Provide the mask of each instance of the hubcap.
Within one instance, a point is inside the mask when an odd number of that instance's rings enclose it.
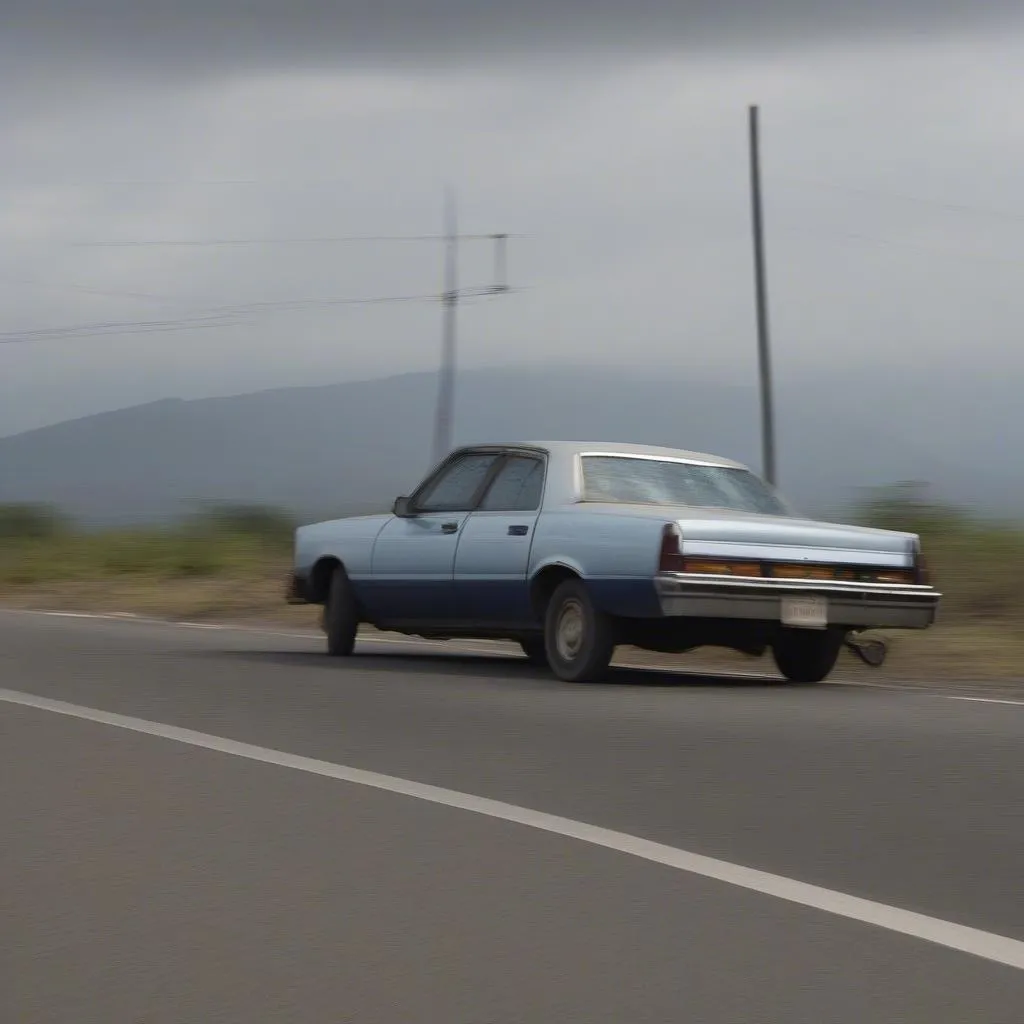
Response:
[[[563,605],[559,614],[556,631],[556,648],[559,655],[564,661],[572,661],[578,656],[583,644],[585,629],[585,620],[582,604],[576,599],[569,599]]]

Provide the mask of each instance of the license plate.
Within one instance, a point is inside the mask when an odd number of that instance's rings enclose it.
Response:
[[[828,621],[828,606],[826,597],[814,595],[782,597],[781,606],[781,621],[783,625],[797,628],[814,629],[826,629]]]

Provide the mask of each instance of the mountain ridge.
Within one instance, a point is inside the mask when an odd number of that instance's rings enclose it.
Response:
[[[110,523],[174,518],[207,501],[258,502],[290,507],[305,518],[388,504],[397,493],[407,493],[429,467],[437,375],[414,372],[342,383],[268,389],[237,395],[195,399],[167,398],[83,417],[0,438],[0,502],[35,501],[54,504],[83,521]],[[599,438],[715,452],[756,468],[759,463],[759,414],[755,387],[602,368],[567,366],[462,371],[457,382],[455,444],[539,438]],[[865,407],[856,382],[837,390],[822,379],[787,381],[776,390],[781,489],[801,507],[818,510],[848,503],[858,489],[910,479],[928,480],[945,499],[1002,508],[1024,503],[1024,485],[930,439],[928,428],[913,428],[906,402],[889,402],[885,414]]]

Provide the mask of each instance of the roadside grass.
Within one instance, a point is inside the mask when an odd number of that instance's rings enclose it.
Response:
[[[179,525],[87,531],[77,530],[48,510],[0,506],[0,599],[9,605],[67,610],[122,611],[170,617],[203,619],[225,615],[258,615],[277,610],[282,603],[295,523],[287,514],[270,509],[230,506],[202,511]]]
[[[184,621],[219,621],[317,629],[317,608],[288,606],[283,600],[295,522],[286,512],[260,507],[218,505],[173,526],[91,531],[78,530],[50,508],[31,506],[0,506],[0,602],[8,606],[70,611],[119,612]],[[938,623],[931,631],[884,634],[893,644],[884,669],[872,670],[844,654],[841,673],[881,681],[895,679],[1024,680],[1024,526],[985,521],[929,501],[919,487],[905,485],[874,493],[845,519],[870,525],[919,532],[934,582],[944,594]],[[619,660],[711,670],[770,671],[770,661],[713,650],[675,658],[627,649]]]

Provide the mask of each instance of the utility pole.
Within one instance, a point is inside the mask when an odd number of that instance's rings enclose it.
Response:
[[[445,247],[442,301],[442,347],[434,437],[434,465],[438,463],[448,454],[452,446],[457,355],[456,313],[462,295],[487,296],[510,292],[507,280],[507,234],[495,234],[487,236],[463,235],[458,234],[455,195],[450,187],[445,190],[444,219],[444,236]],[[494,284],[482,288],[460,289],[458,283],[458,243],[461,238],[488,238],[494,242]]]
[[[445,193],[445,213],[444,217],[445,245],[444,274],[442,300],[442,350],[434,442],[434,463],[438,464],[451,448],[454,397],[456,352],[456,312],[459,299],[458,284],[458,245],[457,218],[454,193],[450,186]]]
[[[763,474],[770,485],[775,486],[777,481],[770,351],[770,338],[765,257],[760,162],[759,108],[752,105],[749,109],[749,132],[752,211],[759,367]]]

